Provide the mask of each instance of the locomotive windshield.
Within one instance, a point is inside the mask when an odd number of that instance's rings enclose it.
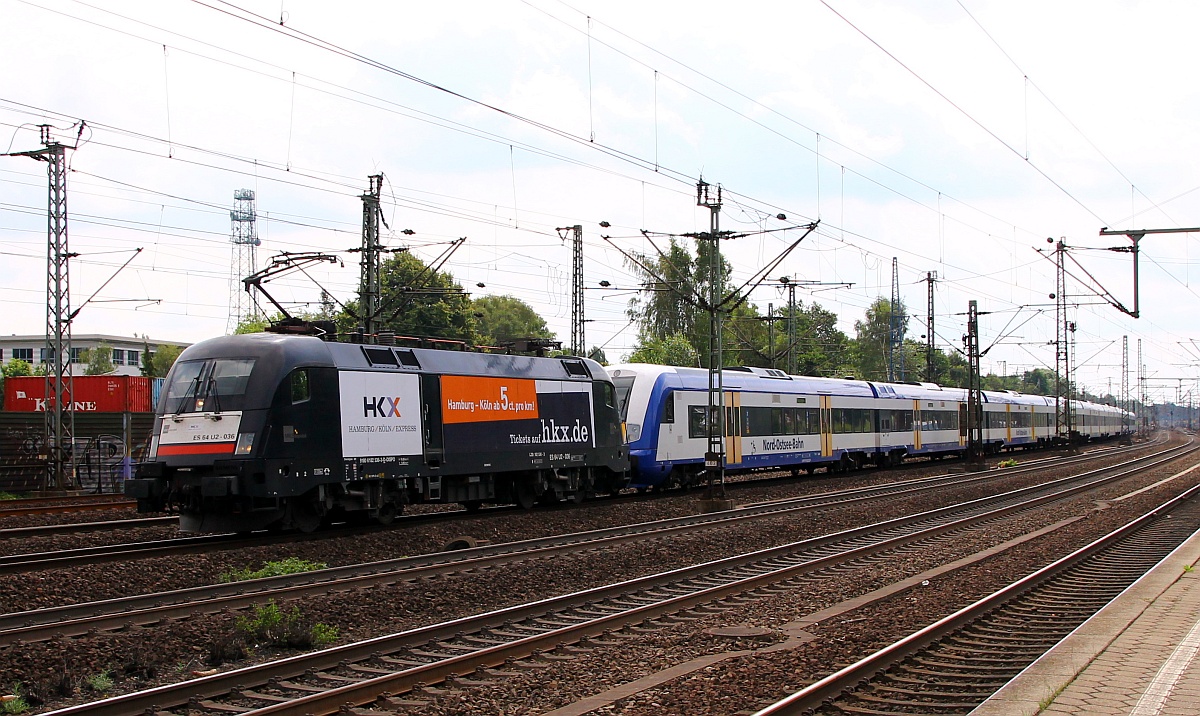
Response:
[[[612,380],[616,390],[617,404],[621,420],[625,420],[627,416],[628,402],[635,379],[634,377],[617,377]]]
[[[178,363],[173,369],[171,379],[167,386],[164,413],[212,412],[226,410],[239,410],[243,408],[246,387],[255,362],[253,359],[211,359]]]

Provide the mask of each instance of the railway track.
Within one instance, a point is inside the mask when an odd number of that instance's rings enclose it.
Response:
[[[336,526],[314,534],[286,533],[262,533],[251,536],[228,534],[205,535],[45,552],[0,556],[0,575],[144,558],[156,558],[198,553],[212,549],[230,549],[340,536],[350,533],[373,531],[434,521],[458,519],[463,511],[402,515],[390,526]],[[883,485],[843,490],[746,506],[735,511],[740,518],[778,510],[811,509],[899,495],[948,484],[965,484],[1002,475],[1007,478],[1030,473],[1050,465],[1061,466],[1080,465],[1137,448],[1124,448],[1117,452],[1098,451],[1076,456],[1041,458],[998,472],[950,474],[899,481]],[[18,538],[59,533],[53,526],[0,530],[0,537]],[[679,525],[700,524],[719,519],[721,514],[677,518]],[[130,526],[165,526],[174,518],[146,518]],[[516,508],[501,506],[477,511],[472,515],[502,514]],[[634,525],[618,529],[640,533],[651,528]],[[89,531],[83,524],[66,526],[66,532]],[[134,520],[107,523],[112,529]]]
[[[136,502],[126,501],[122,495],[85,495],[81,496],[53,496],[5,501],[0,501],[0,525],[4,516],[59,514],[84,511],[123,509],[136,507]],[[146,527],[166,527],[179,523],[176,516],[164,516],[7,528],[0,528],[0,540],[96,532]],[[734,491],[793,481],[797,478],[791,474],[768,477],[766,472],[731,477],[725,486],[727,490]],[[1161,436],[1154,442],[1135,447],[1096,447],[1084,452],[1082,459],[1096,459],[1109,455],[1143,448],[1162,442]],[[617,499],[652,500],[668,497],[679,493],[668,491],[655,491],[647,494],[630,494],[614,496],[596,496],[595,501],[607,501]],[[1022,467],[1048,464],[1065,459],[1059,455],[1020,460]],[[932,462],[910,462],[890,469],[896,471],[928,469]],[[78,500],[95,500],[95,505],[78,506]],[[497,506],[483,511],[514,509],[510,506]],[[461,510],[450,510],[460,516],[468,513]],[[408,515],[404,517],[420,519],[417,515]],[[575,505],[562,505],[569,510]],[[479,511],[470,514],[478,517]],[[948,465],[953,460],[944,460]],[[6,510],[5,505],[14,505]]]
[[[966,714],[1104,606],[1200,528],[1200,485],[1102,538],[951,615],[851,665],[758,712],[754,716],[780,716],[796,714]]]
[[[1109,467],[1086,474],[830,535],[687,567],[425,627],[51,712],[57,716],[129,716],[136,713],[233,713],[254,711],[255,716],[328,714],[372,703],[391,711],[410,701],[389,694],[420,692],[422,685],[453,679],[469,684],[455,675],[475,673],[481,677],[500,678],[513,669],[537,668],[547,660],[564,659],[593,645],[617,643],[626,633],[664,621],[690,621],[732,602],[792,588],[821,570],[845,569],[958,538],[967,530],[985,530],[1002,520],[1066,499],[1158,466],[1194,449],[1186,445],[1136,467]]]
[[[136,508],[136,501],[130,500],[121,495],[73,495],[24,498],[0,501],[0,519],[7,517],[72,513],[76,512],[109,511]]]
[[[855,503],[891,498],[950,485],[958,486],[993,479],[995,474],[945,475],[756,504],[727,512],[684,517],[435,554],[402,558],[220,585],[214,585],[0,615],[0,646],[17,642],[35,642],[63,636],[74,636],[153,623],[189,615],[243,607],[269,599],[291,599],[338,590],[363,588],[490,567],[509,562],[556,556],[718,527],[765,518]],[[190,542],[187,551],[202,551],[219,542],[204,540]],[[1141,458],[1145,462],[1163,459],[1162,453]],[[16,569],[28,563],[18,558],[10,566]],[[123,553],[105,553],[106,558],[119,559]],[[60,559],[70,560],[87,556],[71,554]]]

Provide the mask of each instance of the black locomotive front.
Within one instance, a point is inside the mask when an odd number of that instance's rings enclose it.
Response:
[[[340,471],[340,438],[336,417],[338,410],[337,372],[325,344],[316,339],[263,334],[214,338],[186,349],[167,376],[154,425],[148,460],[139,466],[136,479],[126,483],[126,494],[138,499],[140,511],[157,511],[170,507],[179,511],[183,531],[243,531],[275,526],[310,528],[320,521],[319,509],[301,497],[316,492]]]
[[[183,531],[246,531],[267,528],[312,530],[323,522],[372,518],[387,523],[410,502],[460,502],[470,509],[488,502],[516,502],[530,508],[537,500],[581,499],[590,492],[613,492],[627,484],[627,460],[612,383],[599,365],[576,357],[556,359],[329,343],[311,337],[255,334],[212,339],[186,349],[170,372],[157,412],[149,457],[125,491],[138,500],[140,511],[179,510]]]

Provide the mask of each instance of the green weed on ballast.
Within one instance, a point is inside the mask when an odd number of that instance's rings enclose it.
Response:
[[[320,623],[316,623],[311,630],[312,641],[314,646],[324,646],[332,643],[338,639],[339,632],[337,627]]]
[[[0,491],[0,501],[4,501],[11,500],[21,499],[21,496],[16,494],[10,493],[6,491]]]
[[[1000,461],[997,465],[998,468],[1004,468],[1016,466],[1019,463],[1014,459],[1010,458],[1005,460]]]
[[[251,615],[239,617],[235,626],[236,632],[249,647],[260,645],[305,649],[330,643],[338,637],[338,628],[320,623],[309,625],[303,617],[298,607],[294,607],[290,612],[286,612],[272,600],[262,605],[257,605]]]
[[[221,574],[220,581],[226,583],[301,573],[325,569],[329,565],[325,563],[290,557],[282,560],[266,562],[262,568],[255,570],[247,568],[239,570],[230,570]]]
[[[1190,573],[1194,571],[1195,567],[1192,565],[1184,565],[1183,568],[1184,573]]]
[[[19,681],[12,684],[9,695],[4,696],[0,704],[3,708],[3,713],[8,714],[20,714],[28,711],[29,705],[25,698],[24,690],[22,685]]]
[[[97,674],[90,676],[85,679],[85,684],[93,691],[104,695],[113,689],[114,681],[109,671],[106,670]]]

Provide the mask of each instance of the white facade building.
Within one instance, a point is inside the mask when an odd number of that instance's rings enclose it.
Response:
[[[71,375],[83,375],[87,365],[80,359],[83,351],[104,345],[112,348],[113,375],[140,375],[144,351],[148,348],[153,355],[163,345],[185,348],[192,344],[173,341],[156,340],[101,334],[74,334],[72,339]],[[6,363],[14,359],[21,359],[36,367],[46,362],[46,337],[39,335],[13,335],[5,337],[0,336],[0,363]]]

